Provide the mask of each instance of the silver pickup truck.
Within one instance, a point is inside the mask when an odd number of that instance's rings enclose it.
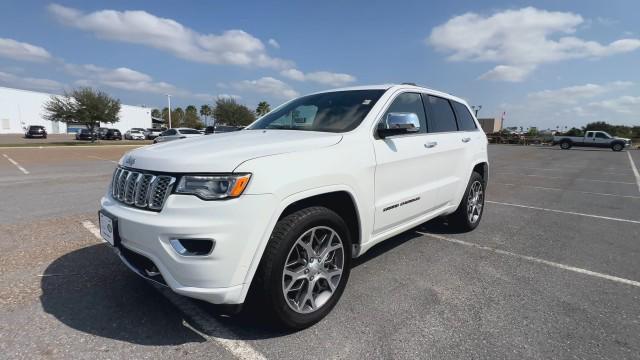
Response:
[[[554,136],[553,141],[553,145],[559,144],[561,149],[567,150],[574,146],[611,148],[614,151],[620,151],[627,147],[631,146],[631,139],[615,137],[603,131],[587,131],[583,137],[567,136]]]

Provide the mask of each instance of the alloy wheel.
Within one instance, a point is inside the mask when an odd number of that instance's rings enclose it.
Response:
[[[342,240],[336,231],[326,226],[316,226],[303,233],[296,241],[289,252],[284,266],[282,280],[282,290],[288,306],[297,313],[308,314],[320,309],[335,293],[342,277],[345,253]]]
[[[467,201],[467,215],[470,223],[475,224],[479,219],[482,213],[482,209],[484,204],[484,195],[482,183],[479,181],[475,181],[471,186],[468,194]]]

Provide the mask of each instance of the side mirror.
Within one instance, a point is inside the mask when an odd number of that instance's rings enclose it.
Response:
[[[378,130],[378,136],[383,139],[389,136],[420,132],[420,122],[416,113],[399,113],[389,113],[381,124]]]

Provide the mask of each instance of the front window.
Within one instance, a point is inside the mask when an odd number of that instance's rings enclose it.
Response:
[[[386,90],[351,90],[323,93],[305,96],[294,100],[284,106],[269,113],[247,128],[248,130],[267,129],[295,130],[329,132],[345,132],[355,129],[362,121],[385,91]]]
[[[596,138],[606,139],[610,139],[611,137],[610,135],[604,132],[599,132],[595,133],[595,135]]]

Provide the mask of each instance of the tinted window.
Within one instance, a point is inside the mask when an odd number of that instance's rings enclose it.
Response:
[[[413,113],[417,115],[420,122],[420,132],[425,132],[427,125],[421,95],[417,93],[402,93],[396,97],[391,105],[387,110],[377,126],[380,127],[385,127],[387,116],[391,113]]]
[[[346,132],[354,129],[359,125],[375,104],[385,90],[353,90],[351,91],[340,91],[315,94],[296,99],[264,116],[252,125],[248,130],[263,129],[277,129],[334,132]]]
[[[606,134],[598,132],[599,133],[595,133],[595,137],[598,138],[607,139],[609,138]]]
[[[166,136],[169,135],[169,136],[172,135],[176,135],[177,133],[175,129],[170,129],[166,131],[164,135]]]
[[[443,98],[429,95],[430,96],[425,96],[425,106],[427,110],[428,126],[428,132],[443,132],[458,131],[455,116],[449,101]]]
[[[181,134],[200,134],[200,132],[196,130],[192,129],[182,129],[180,130],[179,130]]]
[[[460,103],[455,101],[451,101],[455,111],[458,122],[458,126],[460,131],[469,131],[477,129],[475,122],[471,114],[466,106]]]

